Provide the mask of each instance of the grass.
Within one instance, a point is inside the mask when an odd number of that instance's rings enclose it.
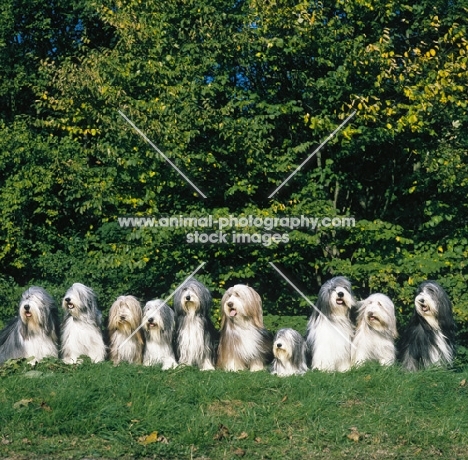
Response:
[[[202,372],[192,368],[180,368],[169,371],[139,366],[85,363],[79,366],[66,366],[58,361],[50,360],[32,368],[23,361],[11,362],[0,368],[0,457],[12,459],[152,458],[165,459],[353,459],[441,459],[466,458],[468,415],[467,368],[457,371],[433,370],[410,374],[393,367],[384,369],[372,364],[343,374],[311,372],[301,377],[278,378],[265,372],[249,373]]]

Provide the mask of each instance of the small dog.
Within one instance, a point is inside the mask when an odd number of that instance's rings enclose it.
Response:
[[[65,312],[61,327],[62,341],[62,346],[61,353],[63,361],[68,364],[77,363],[81,362],[78,358],[82,355],[87,355],[94,363],[104,361],[106,354],[106,348],[104,343],[101,329],[102,315],[97,306],[97,302],[95,294],[92,289],[80,283],[74,283],[66,293],[62,302],[62,306]]]
[[[213,370],[215,361],[215,351],[216,331],[211,320],[210,316],[212,304],[212,296],[208,289],[201,283],[194,279],[192,279],[183,284],[176,292],[174,296],[174,303],[176,330],[175,345],[176,357],[179,363],[184,365],[197,366],[202,370]]]
[[[306,347],[304,339],[296,330],[289,328],[279,329],[275,336],[273,344],[273,349],[274,359],[271,366],[270,372],[279,376],[301,375],[307,371],[306,356]]]
[[[143,360],[144,366],[162,365],[163,370],[178,367],[173,348],[173,339],[175,327],[174,311],[160,299],[147,302],[144,309],[144,320],[145,322],[144,331],[146,339],[146,343]]]
[[[58,357],[58,343],[59,327],[58,310],[52,297],[41,287],[32,286],[23,293],[19,304],[19,315],[12,320],[0,333],[0,364],[10,359],[27,358],[34,358],[29,364],[34,364],[46,357]]]
[[[144,338],[143,331],[139,328],[142,322],[142,309],[139,301],[133,296],[119,296],[110,308],[109,315],[109,324],[108,324],[110,343],[110,358],[114,364],[118,364],[123,361],[130,363],[142,363],[144,343]]]
[[[311,357],[311,368],[326,371],[348,371],[351,366],[351,351],[353,332],[353,327],[350,317],[350,310],[356,303],[351,287],[351,283],[344,277],[339,276],[331,279],[322,286],[319,292],[316,308],[313,309],[306,332],[306,341],[308,352]]]
[[[358,365],[371,360],[377,361],[382,365],[389,365],[393,364],[396,358],[395,340],[398,336],[397,331],[394,305],[390,298],[385,295],[380,293],[376,293],[371,295],[359,304],[357,315],[357,325],[353,341],[353,345],[351,353],[351,360],[353,365]]]
[[[262,370],[272,359],[272,335],[264,328],[261,297],[254,289],[245,285],[239,284],[228,289],[221,300],[222,310],[220,337],[218,352],[217,368],[229,371],[249,370],[254,371]]]
[[[455,355],[455,342],[456,326],[454,321],[451,302],[445,290],[435,281],[424,281],[418,288],[415,299],[415,305],[413,315],[402,337],[399,349],[399,358],[404,368],[410,371],[414,371],[432,366],[451,366]]]

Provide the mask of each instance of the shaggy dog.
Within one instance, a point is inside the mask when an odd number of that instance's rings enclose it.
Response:
[[[174,311],[160,299],[147,302],[144,309],[144,319],[145,323],[144,330],[146,341],[143,362],[144,366],[161,365],[163,370],[176,367],[177,365],[173,348],[173,339],[175,327]]]
[[[92,289],[80,283],[74,283],[66,293],[62,302],[62,306],[65,311],[65,315],[61,325],[62,343],[61,355],[64,362],[69,364],[81,362],[78,358],[82,355],[88,356],[94,362],[100,362],[104,360],[106,356],[106,348],[103,339],[101,328],[101,313],[97,307],[97,302],[95,294]]]
[[[453,317],[452,304],[445,290],[436,281],[426,281],[419,286],[416,295],[413,315],[402,337],[399,349],[399,358],[404,368],[410,371],[414,371],[432,366],[451,366],[455,353],[455,339],[456,327]]]
[[[353,341],[353,345],[351,355],[352,365],[358,365],[368,361],[377,361],[382,365],[390,365],[394,363],[396,356],[396,351],[394,342],[398,334],[396,326],[395,309],[392,301],[386,295],[379,293],[371,295],[366,299],[360,303],[358,310],[357,325]]]
[[[262,370],[272,359],[272,336],[264,327],[263,322],[262,303],[259,295],[253,288],[239,284],[228,289],[221,300],[222,310],[220,340],[218,352],[217,368],[229,371],[249,370],[254,371]]]
[[[144,341],[144,337],[140,327],[142,320],[142,311],[140,303],[134,296],[119,296],[110,308],[108,326],[110,342],[110,358],[114,364],[119,364],[122,360],[131,363],[142,363]]]
[[[58,357],[58,340],[59,326],[58,311],[54,301],[50,295],[41,287],[32,286],[23,293],[19,305],[19,313],[0,333],[0,364],[10,359],[25,358],[34,358],[29,364],[34,364],[45,357]]]
[[[306,347],[304,339],[296,330],[289,328],[279,329],[275,336],[273,344],[273,349],[274,359],[271,366],[270,372],[279,376],[286,376],[303,374],[307,371],[306,356]]]
[[[351,284],[346,278],[339,276],[329,280],[320,289],[316,306],[313,310],[309,320],[306,335],[306,342],[311,359],[311,368],[326,371],[345,371],[351,368],[351,351],[353,332],[353,327],[350,317],[350,310],[356,303],[352,293]]]
[[[215,361],[215,348],[216,332],[211,320],[210,316],[212,304],[212,298],[208,289],[201,283],[195,279],[191,279],[178,288],[174,296],[174,303],[176,330],[175,347],[177,361],[181,364],[199,367],[202,370],[213,370]]]

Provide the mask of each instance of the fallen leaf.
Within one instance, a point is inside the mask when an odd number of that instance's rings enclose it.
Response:
[[[234,454],[234,455],[242,457],[246,454],[246,451],[240,448],[238,448],[233,452]]]
[[[257,437],[253,440],[257,443],[261,443],[262,441],[263,440],[259,437]]]
[[[27,407],[33,400],[32,398],[30,399],[24,399],[20,400],[15,403],[14,402],[13,408],[16,409],[23,407]]]
[[[287,401],[288,397],[286,394],[282,399],[281,402],[283,402]]]
[[[46,403],[47,402],[42,401],[40,406],[41,408],[42,409],[46,411],[52,411],[51,407]]]
[[[11,441],[4,437],[2,437],[1,442],[2,445],[7,445],[11,443]]]
[[[461,380],[460,385],[462,387],[464,387],[466,384],[466,379],[462,379],[464,380]]]
[[[169,442],[167,438],[165,436],[161,435],[159,437],[158,435],[157,442],[159,442],[163,444],[169,444]]]
[[[355,442],[358,442],[361,438],[362,436],[358,431],[356,427],[351,427],[350,429],[351,431],[352,432],[347,435],[348,439],[349,439]]]
[[[218,431],[213,437],[214,440],[221,440],[225,438],[228,438],[230,433],[228,428],[225,425],[221,424],[220,424],[218,428]]]
[[[245,432],[243,432],[236,438],[239,440],[247,439],[248,437],[248,433],[244,431]]]
[[[151,434],[144,436],[142,436],[138,438],[138,442],[141,444],[146,445],[153,443],[158,442],[158,433],[157,431],[153,431]]]

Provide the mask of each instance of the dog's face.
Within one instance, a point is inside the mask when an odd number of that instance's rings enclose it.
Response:
[[[192,312],[196,312],[200,309],[201,301],[199,294],[197,289],[190,285],[183,287],[181,293],[181,306],[187,313]]]
[[[430,317],[437,318],[438,314],[438,310],[437,295],[436,290],[433,286],[429,285],[424,285],[417,293],[415,299],[415,306],[417,313],[421,316],[426,318]]]
[[[134,296],[119,296],[111,307],[109,314],[109,328],[112,330],[119,330],[123,332],[125,331],[129,332],[134,330],[140,326],[142,318],[142,311],[140,303]]]
[[[349,310],[357,303],[352,293],[351,284],[345,277],[335,277],[326,282],[320,289],[317,304],[317,306],[322,312],[341,315],[347,315]]]
[[[383,294],[377,293],[379,294],[373,294],[363,301],[359,308],[358,317],[358,325],[362,320],[371,328],[379,332],[389,331],[395,339],[397,335],[395,311],[393,302],[388,297]]]
[[[444,289],[437,283],[433,281],[425,281],[418,288],[415,299],[415,309],[416,313],[427,321],[433,329],[438,329],[442,326],[443,328],[448,326],[453,322],[452,305],[448,296]]]
[[[283,362],[291,361],[293,354],[294,346],[297,346],[295,338],[287,329],[283,329],[278,332],[275,337],[273,345],[273,353],[275,357],[279,360]]]
[[[434,281],[424,281],[418,288],[415,299],[415,313],[425,320],[434,329],[440,329],[449,332],[453,334],[456,327],[453,318],[452,304],[450,299],[443,287]]]
[[[76,319],[80,318],[80,316],[85,315],[96,314],[97,310],[97,304],[96,297],[92,289],[80,283],[74,283],[66,293],[63,299],[62,304],[63,309]]]
[[[19,310],[19,315],[22,322],[31,330],[38,330],[47,328],[49,326],[52,310],[56,308],[52,298],[41,288],[32,287],[24,292],[20,301]]]
[[[164,330],[165,326],[164,322],[163,313],[166,309],[165,306],[167,305],[161,300],[154,300],[146,303],[143,311],[143,315],[145,319],[145,329],[147,332],[158,331]]]
[[[238,284],[228,289],[222,298],[223,320],[226,318],[233,322],[252,322],[255,326],[260,328],[263,327],[263,319],[261,299],[258,293],[252,288],[245,285]]]

